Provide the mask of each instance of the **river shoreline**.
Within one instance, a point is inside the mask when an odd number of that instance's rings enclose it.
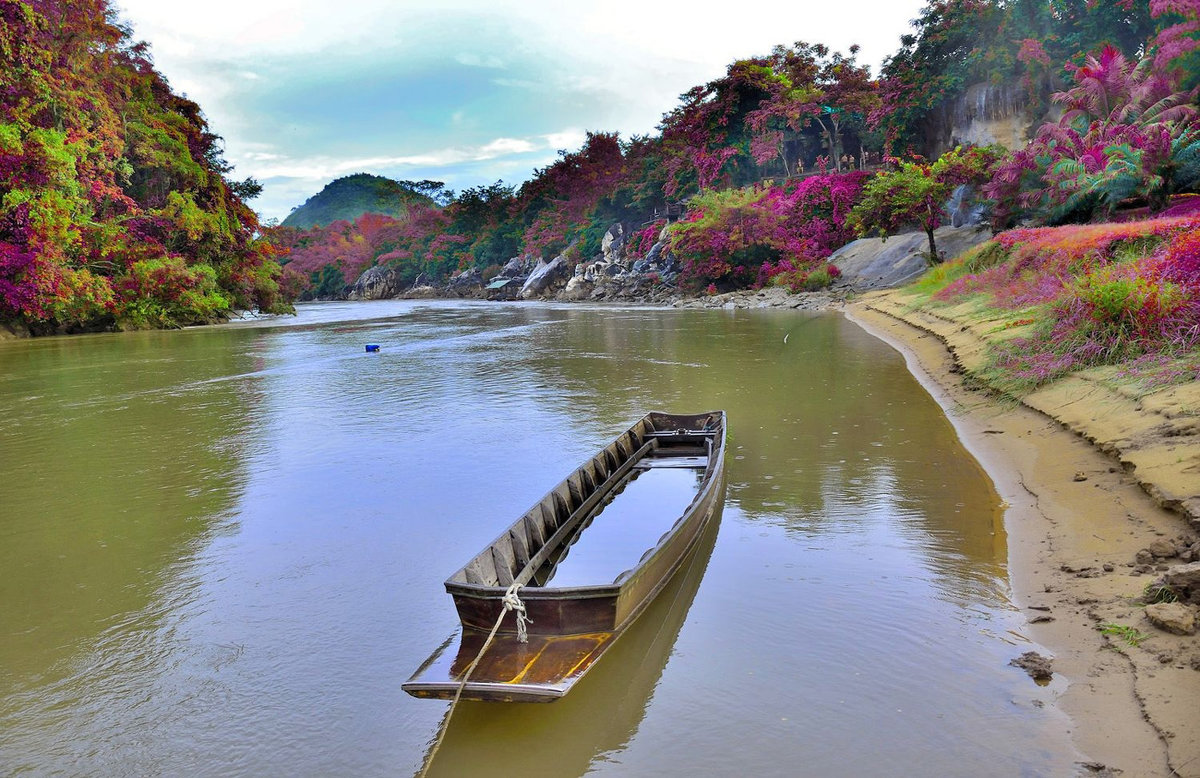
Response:
[[[964,381],[964,359],[947,336],[909,321],[894,292],[867,296],[843,306],[845,316],[902,352],[912,372],[942,405],[966,446],[990,475],[1007,507],[1005,522],[1009,540],[1009,568],[1014,602],[1027,615],[1026,635],[1051,653],[1053,670],[1068,682],[1057,704],[1072,720],[1074,742],[1082,754],[1081,771],[1098,774],[1200,776],[1200,638],[1170,634],[1149,625],[1138,599],[1154,575],[1146,575],[1135,562],[1138,553],[1156,540],[1195,535],[1188,525],[1192,504],[1171,512],[1146,478],[1137,478],[1102,448],[1103,441],[1079,428],[1076,402],[1071,415],[999,399]],[[1149,636],[1136,647],[1100,631],[1108,623],[1133,627]],[[1111,409],[1098,407],[1090,418],[1107,417]],[[1131,403],[1125,412],[1147,415]]]

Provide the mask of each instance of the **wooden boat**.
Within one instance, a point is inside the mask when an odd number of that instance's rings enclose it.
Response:
[[[462,637],[457,652],[450,653],[448,640],[402,687],[413,696],[450,699],[460,691],[462,699],[547,702],[561,698],[581,679],[677,573],[723,499],[724,411],[685,415],[654,412],[645,416],[568,476],[444,583],[454,600],[462,626]],[[588,544],[591,533],[604,532],[606,523],[619,534],[630,534],[643,524],[666,528],[659,538],[637,549],[641,557],[607,580],[563,583],[563,569]],[[650,472],[693,473],[694,491],[670,516],[629,514],[619,524],[610,516],[634,484]],[[518,640],[516,612],[500,619],[505,595],[515,583],[527,616],[528,642]],[[499,620],[499,631],[463,686],[460,682]]]

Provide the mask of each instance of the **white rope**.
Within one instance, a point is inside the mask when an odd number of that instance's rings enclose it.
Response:
[[[506,591],[501,600],[504,607],[480,650],[463,675],[449,709],[443,720],[434,745],[428,754],[421,769],[417,775],[421,778],[426,776],[441,745],[449,726],[450,721],[463,691],[476,667],[492,643],[508,611],[516,611],[518,640],[522,644],[528,642],[526,624],[533,621],[526,616],[526,609],[516,592],[523,586],[515,581]]]
[[[528,643],[526,623],[533,623],[527,616],[525,606],[516,594],[522,584],[514,582],[505,593],[502,602],[505,607],[505,611],[516,611],[518,643]]]

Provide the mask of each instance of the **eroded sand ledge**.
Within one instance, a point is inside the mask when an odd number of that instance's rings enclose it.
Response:
[[[1154,541],[1197,534],[1188,524],[1200,515],[1200,436],[1185,431],[1200,423],[1200,386],[1184,386],[1142,399],[1114,391],[1082,377],[1071,377],[1016,403],[964,385],[963,376],[982,363],[985,338],[968,323],[913,309],[902,291],[867,295],[843,308],[850,319],[900,350],[914,374],[943,406],[966,446],[991,475],[1002,498],[1010,505],[1006,517],[1013,593],[1028,620],[1027,635],[1053,653],[1053,670],[1069,681],[1057,704],[1072,720],[1075,745],[1086,756],[1080,772],[1130,776],[1200,776],[1200,636],[1171,635],[1151,626],[1138,599],[1154,576],[1138,573],[1134,557]],[[1101,633],[1100,624],[1129,625],[1151,635],[1137,647]]]

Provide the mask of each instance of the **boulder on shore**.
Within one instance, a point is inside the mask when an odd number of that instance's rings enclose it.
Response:
[[[1192,635],[1196,633],[1196,614],[1193,608],[1178,602],[1146,605],[1145,611],[1147,618],[1154,626],[1174,634],[1185,635]]]
[[[484,284],[481,271],[475,267],[454,275],[447,286],[447,293],[456,297],[476,297],[481,296]]]
[[[1200,605],[1200,561],[1170,567],[1156,585],[1171,591],[1177,598],[1181,602]]]
[[[347,296],[351,300],[378,300],[395,298],[402,290],[402,285],[399,274],[395,268],[377,265],[367,269],[359,277],[351,288]]]
[[[543,294],[556,282],[566,278],[567,272],[567,261],[565,256],[560,254],[548,263],[542,262],[536,267],[526,280],[520,292],[520,298],[529,299]]]
[[[910,232],[886,238],[865,238],[854,241],[835,251],[827,260],[842,272],[838,285],[848,287],[856,291],[864,291],[897,287],[915,279],[929,269],[928,255],[928,238],[924,232]],[[991,238],[991,230],[983,226],[943,227],[935,230],[935,239],[940,254],[950,259]]]

